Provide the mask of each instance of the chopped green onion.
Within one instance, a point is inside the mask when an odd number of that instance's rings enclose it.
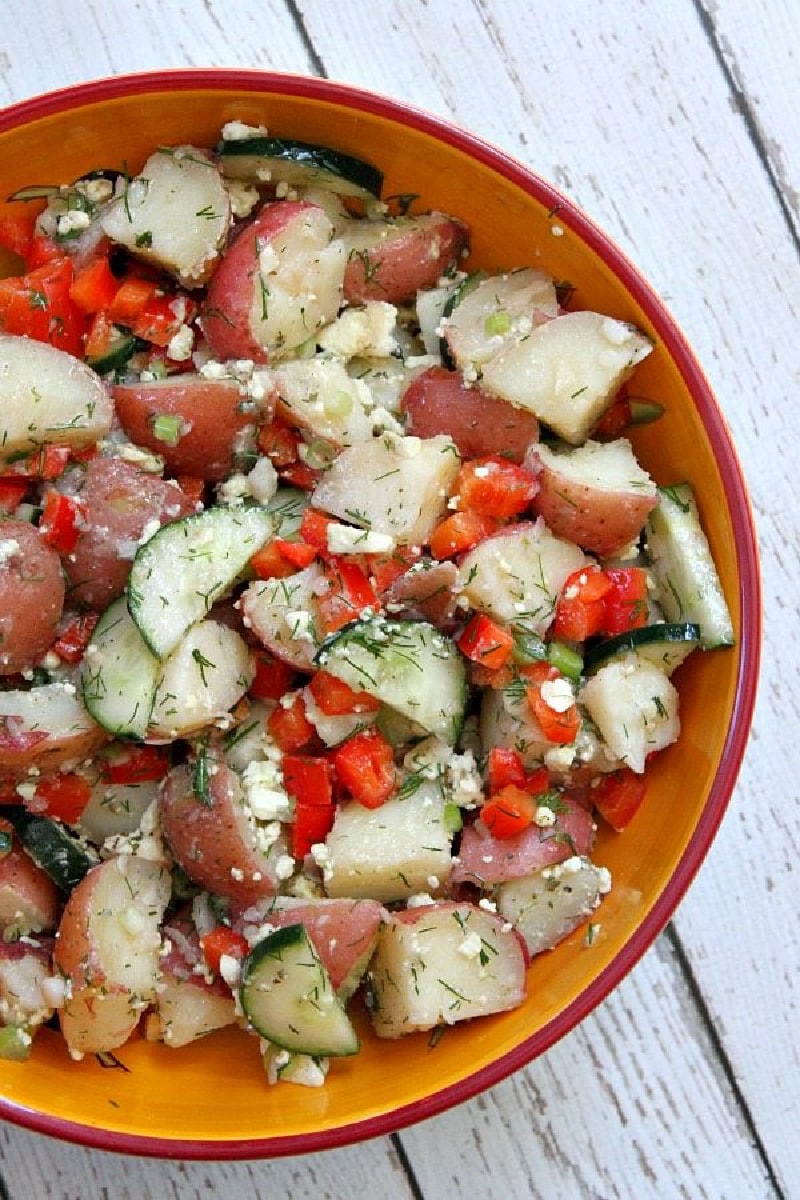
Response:
[[[631,398],[629,401],[632,424],[637,425],[649,424],[657,420],[664,414],[665,408],[659,402]]]
[[[353,398],[351,394],[343,390],[337,390],[331,395],[325,397],[323,401],[323,408],[326,415],[333,418],[340,417],[346,417],[352,411],[353,405]]]
[[[183,430],[183,421],[181,417],[175,414],[161,413],[154,416],[152,423],[153,434],[156,439],[172,447],[176,446],[180,440]]]
[[[511,327],[511,320],[509,314],[502,310],[494,313],[487,317],[485,323],[485,331],[488,336],[504,335],[510,331]]]
[[[579,679],[583,669],[583,660],[582,656],[566,644],[556,641],[550,643],[547,649],[547,659],[550,664],[558,669],[562,675],[574,680]]]
[[[455,834],[461,831],[463,822],[460,807],[453,803],[448,803],[444,806],[443,821],[444,829],[449,834]]]
[[[522,665],[544,660],[547,656],[547,647],[541,639],[531,633],[516,633],[515,638],[515,644],[513,652],[514,661]]]
[[[5,857],[10,852],[12,845],[12,834],[8,831],[0,831],[0,858]]]
[[[12,1061],[26,1061],[30,1056],[33,1040],[30,1033],[22,1026],[8,1025],[0,1028],[0,1059]]]

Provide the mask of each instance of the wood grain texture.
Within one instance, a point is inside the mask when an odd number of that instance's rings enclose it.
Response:
[[[2,17],[0,100],[5,103],[79,79],[144,68],[217,64],[308,71],[383,91],[466,125],[550,177],[611,233],[665,297],[699,354],[731,427],[750,484],[761,544],[767,619],[763,679],[751,745],[728,818],[675,923],[688,974],[664,938],[601,1008],[542,1059],[478,1100],[406,1132],[401,1139],[423,1196],[532,1197],[767,1197],[793,1194],[800,1176],[797,1012],[800,944],[796,911],[800,810],[790,730],[800,707],[797,641],[800,559],[792,448],[798,436],[800,274],[795,239],[800,164],[790,81],[797,84],[798,24],[795,0],[679,0],[668,6],[628,0],[563,0],[520,19],[519,0],[373,0],[366,11],[360,0],[236,1],[141,0],[129,7],[90,2],[80,23],[67,0],[41,0]],[[410,1188],[389,1138],[355,1148],[267,1164],[159,1164],[66,1147],[9,1127],[0,1140],[0,1164],[13,1200],[176,1197],[272,1195],[345,1197],[355,1191],[405,1200]],[[720,1042],[708,1038],[707,1013]]]

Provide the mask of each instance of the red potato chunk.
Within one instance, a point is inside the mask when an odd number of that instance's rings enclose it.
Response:
[[[41,1025],[50,1018],[61,997],[62,991],[61,981],[53,977],[52,959],[54,944],[53,938],[41,938],[34,943],[17,941],[9,942],[0,940],[0,1021],[3,1025],[20,1026],[27,1032]]]
[[[375,948],[381,923],[389,917],[387,911],[379,902],[369,899],[325,899],[304,902],[286,896],[245,909],[234,922],[235,927],[253,941],[266,934],[265,925],[269,926],[269,930],[299,923],[303,925],[330,978],[331,984],[341,999],[346,1000],[355,992]]]
[[[120,459],[99,457],[90,461],[80,498],[85,512],[85,521],[74,552],[65,558],[64,567],[69,581],[71,602],[102,610],[124,591],[133,558],[144,531],[154,520],[160,526],[194,512],[194,504],[177,485],[146,472]]]
[[[459,593],[459,570],[453,562],[436,562],[426,559],[412,567],[392,583],[385,596],[386,603],[392,606],[389,610],[408,618],[428,621],[439,629],[448,630],[453,628]]]
[[[265,205],[232,242],[210,282],[202,316],[203,330],[212,353],[219,359],[245,358],[263,363],[302,344],[317,330],[335,318],[340,304],[344,271],[344,247],[340,241],[332,240],[333,228],[322,208],[305,202],[281,201]]]
[[[110,1051],[126,1042],[143,1012],[156,998],[159,975],[160,922],[170,894],[169,873],[160,866],[139,857],[112,858],[90,870],[69,897],[59,926],[54,962],[67,983],[67,995],[60,1015],[62,1032],[71,1054]]]
[[[539,422],[533,414],[516,408],[506,401],[485,392],[477,385],[468,386],[459,372],[450,371],[443,367],[432,367],[415,378],[401,397],[401,407],[406,416],[407,432],[425,438],[445,433],[452,438],[461,456],[466,459],[500,453],[513,462],[521,463],[529,446],[539,441]]]
[[[283,835],[270,845],[262,836],[262,831],[247,804],[244,789],[237,774],[226,765],[210,764],[207,803],[196,794],[191,769],[186,766],[177,767],[166,778],[159,801],[159,809],[164,833],[179,864],[190,878],[212,892],[238,900],[251,901],[274,894],[279,886],[275,867],[287,847]]]
[[[0,934],[6,939],[54,929],[57,925],[61,907],[58,889],[46,872],[39,867],[14,837],[10,850],[0,858]]]
[[[453,882],[469,882],[484,886],[518,878],[563,861],[575,855],[587,855],[594,838],[594,826],[592,813],[565,794],[561,797],[565,811],[557,812],[555,824],[542,829],[534,823],[513,838],[496,839],[479,820],[463,830],[458,861],[454,867],[452,876]]]
[[[588,442],[576,450],[558,451],[546,446],[534,447],[525,462],[538,476],[541,488],[532,503],[533,510],[539,514],[554,534],[597,554],[607,556],[624,547],[639,535],[649,513],[658,503],[657,486],[636,460],[629,442],[624,438],[608,443]]]
[[[44,542],[35,527],[24,521],[2,520],[0,524],[0,675],[13,674],[36,663],[46,652],[55,638],[64,603],[65,588],[58,554]]]
[[[0,777],[12,780],[27,778],[33,766],[43,775],[62,769],[70,769],[109,740],[109,734],[92,719],[70,686],[59,682],[23,691],[0,691]]]
[[[466,225],[445,214],[436,212],[390,221],[353,221],[343,235],[347,253],[347,264],[344,277],[344,299],[351,304],[360,304],[370,300],[380,300],[397,304],[413,299],[417,291],[432,287],[451,264],[457,261],[469,243],[469,230]]]
[[[370,968],[370,981],[375,1003],[371,1016],[378,1037],[395,1038],[413,1032],[513,1009],[525,1001],[527,954],[515,930],[500,917],[470,904],[432,903],[397,913],[381,928],[377,949]]]
[[[177,475],[185,474],[212,482],[221,482],[233,472],[237,454],[244,436],[254,429],[255,421],[270,421],[274,402],[259,406],[258,415],[242,386],[233,379],[209,380],[200,375],[185,374],[173,379],[114,386],[111,391],[119,421],[131,441],[162,456],[168,472]],[[160,416],[175,417],[180,423],[173,438],[166,441],[157,435],[155,421]]]

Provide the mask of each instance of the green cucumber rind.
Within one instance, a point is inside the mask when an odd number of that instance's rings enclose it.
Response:
[[[27,852],[37,865],[46,872],[64,895],[69,895],[85,876],[100,860],[63,827],[61,823],[45,816],[31,813],[22,806],[10,806],[3,809],[3,816],[10,821]]]
[[[606,638],[584,650],[584,671],[589,672],[619,654],[638,651],[641,647],[662,643],[692,643],[697,646],[700,641],[700,629],[697,624],[689,622],[662,622],[638,628]]]
[[[152,654],[128,612],[125,597],[120,597],[102,614],[92,636],[92,644],[97,653],[84,658],[80,678],[81,694],[85,706],[96,722],[116,737],[145,738],[156,693],[161,664]],[[128,718],[120,720],[115,714],[117,700],[123,701],[124,710],[130,712]],[[118,623],[129,624],[122,637],[114,639],[107,637],[120,627]],[[111,661],[102,661],[103,652],[116,650],[116,657]]]
[[[288,183],[301,184],[305,175],[309,185],[322,185],[341,194],[373,198],[380,197],[383,184],[383,173],[373,165],[352,155],[320,145],[297,140],[260,136],[245,139],[220,141],[215,149],[225,175],[226,164],[231,160],[250,158],[261,161],[262,165],[269,166],[274,180],[286,179]]]
[[[223,598],[243,574],[251,558],[272,536],[273,519],[265,505],[241,505],[212,507],[162,526],[135,554],[127,586],[127,608],[148,647],[162,661],[173,651],[191,626],[206,617],[214,603]],[[155,572],[160,566],[162,575],[169,576],[168,595],[163,594],[152,580]],[[163,621],[170,604],[180,604],[184,615],[178,620]],[[227,538],[227,550],[220,536],[224,531]],[[216,533],[217,539],[202,536]],[[234,530],[240,531],[242,536],[234,537]]]
[[[327,973],[302,923],[277,928],[255,945],[242,963],[239,987],[239,1000],[245,1016],[256,1031],[272,1043],[290,1052],[326,1057],[350,1056],[358,1052],[360,1046],[358,1037],[342,1003],[334,991]],[[309,967],[318,975],[318,987],[326,1000],[326,1013],[320,1011],[317,997],[307,1002],[309,1011],[299,1017],[291,1013],[297,1023],[290,1020],[291,1007],[302,1005],[311,992],[301,993],[297,972]]]
[[[469,694],[469,687],[463,659],[452,641],[428,622],[377,618],[368,618],[349,623],[325,639],[315,657],[315,664],[341,676],[351,686],[368,692],[428,732],[451,744],[456,744],[462,728]],[[435,660],[446,661],[454,677],[443,707],[426,712],[420,700],[436,691],[429,671],[418,665],[421,677],[417,682],[424,683],[421,698],[412,703],[400,703],[397,685],[404,664],[413,664],[413,654],[421,655],[430,654]],[[373,655],[377,666],[395,654],[399,671],[396,675],[372,676],[362,665],[361,672],[344,653],[349,643],[364,646],[365,640],[367,652]],[[430,641],[419,646],[401,644],[403,636],[418,639],[422,630]],[[369,648],[370,640],[380,650],[376,652]],[[341,662],[345,671],[336,671]],[[373,634],[376,628],[381,636]]]

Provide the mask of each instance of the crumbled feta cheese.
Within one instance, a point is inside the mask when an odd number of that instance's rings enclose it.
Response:
[[[350,554],[391,553],[395,547],[395,540],[391,535],[369,530],[358,529],[337,523],[329,523],[326,533],[328,551],[333,554]]]
[[[258,820],[268,822],[290,820],[293,814],[293,803],[283,784],[283,775],[279,765],[272,757],[264,760],[251,762],[244,771],[242,778],[247,803],[254,817]]]
[[[170,340],[167,347],[167,354],[170,359],[180,362],[188,360],[191,356],[194,346],[194,332],[188,324],[182,324]]]
[[[549,807],[545,805],[541,805],[537,807],[534,816],[534,823],[540,828],[548,828],[553,826],[556,822],[556,813]]]
[[[224,363],[211,359],[199,366],[199,374],[207,379],[214,380],[222,380],[230,377],[228,366]]]
[[[0,540],[0,567],[6,566],[9,562],[19,554],[20,548],[18,541],[12,538],[9,538]]]
[[[241,180],[228,179],[224,181],[229,196],[232,215],[240,219],[248,216],[259,202],[259,194],[257,189]]]
[[[290,628],[292,640],[299,641],[305,641],[314,644],[315,640],[313,628],[313,618],[311,612],[304,610],[286,611],[284,619],[286,623]]]
[[[278,486],[278,476],[272,461],[266,456],[262,456],[257,461],[253,468],[246,476],[247,488],[252,497],[262,503],[266,504],[275,496]]]
[[[436,903],[433,897],[427,893],[417,893],[407,898],[406,905],[407,908],[412,908],[428,906]]]
[[[91,218],[88,212],[81,209],[73,209],[61,214],[56,221],[57,232],[60,237],[66,237],[72,234],[81,232],[89,227],[91,223]]]
[[[294,872],[295,868],[295,861],[292,856],[284,854],[278,857],[275,867],[276,876],[278,880],[283,881],[289,879]]]
[[[114,446],[114,450],[118,457],[148,473],[162,475],[164,468],[164,461],[163,457],[148,450],[143,449],[130,443],[121,443]]]
[[[551,710],[557,713],[563,713],[570,709],[574,702],[574,694],[570,681],[562,676],[552,680],[545,680],[541,685],[540,692],[542,700]]]
[[[553,746],[546,750],[544,754],[544,764],[550,770],[555,772],[568,770],[571,766],[575,757],[575,745],[564,745],[562,746]]]
[[[482,947],[482,941],[480,936],[476,931],[472,931],[467,934],[458,947],[458,953],[471,960],[479,957]]]
[[[224,981],[233,989],[238,985],[241,972],[241,964],[239,959],[231,955],[223,953],[220,957],[219,966],[219,973]]]
[[[611,891],[612,885],[612,877],[610,871],[605,867],[597,867],[598,877],[598,890],[600,895],[606,895]]]
[[[233,505],[240,504],[249,491],[246,477],[240,473],[235,473],[218,486],[217,493],[219,500],[224,504]]]
[[[564,235],[564,230],[562,226],[554,222],[551,226],[551,232],[552,236],[556,237],[560,237]]]
[[[263,125],[252,126],[238,120],[233,120],[224,124],[221,131],[221,136],[224,141],[244,141],[254,138],[266,136],[269,133],[267,127]]]

